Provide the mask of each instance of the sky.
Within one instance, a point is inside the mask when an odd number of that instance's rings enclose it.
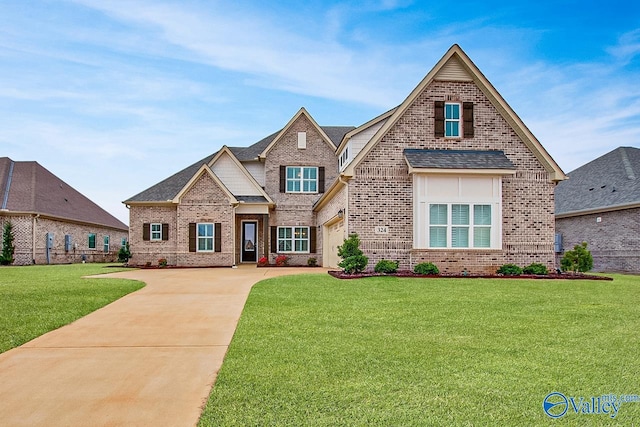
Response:
[[[359,125],[400,104],[453,44],[459,44],[566,173],[620,146],[640,147],[640,2],[630,1],[461,1],[453,2],[387,0],[342,2],[322,1],[108,0],[31,1],[1,0],[0,5],[0,155],[16,161],[36,161],[128,225],[125,200],[225,146],[247,146],[282,128],[301,107],[305,107],[320,125]]]

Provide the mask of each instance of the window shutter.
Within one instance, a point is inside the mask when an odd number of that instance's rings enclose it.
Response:
[[[162,226],[162,240],[165,241],[169,240],[169,226],[167,223],[163,223]]]
[[[196,223],[189,223],[189,252],[196,252]]]
[[[150,239],[150,223],[144,223],[143,226],[143,241],[149,241]]]
[[[286,166],[280,166],[280,191],[281,193],[285,193],[286,191]]]
[[[435,137],[444,137],[445,131],[445,124],[444,115],[445,101],[435,101],[434,104],[434,131]]]
[[[271,226],[270,234],[271,236],[271,252],[273,253],[277,253],[277,227],[275,226]]]
[[[473,106],[473,102],[463,102],[463,138],[470,138],[474,137],[474,127]]]
[[[214,251],[217,252],[221,252],[221,243],[222,239],[221,232],[221,223],[215,223],[214,226],[215,229],[214,234]]]
[[[324,193],[325,191],[325,167],[319,167],[318,170],[318,192],[320,193]]]
[[[316,232],[316,228],[317,227],[311,226],[309,232],[310,230],[310,244],[309,242],[310,248],[310,253],[315,253],[317,252],[316,247],[316,241],[317,243],[316,236],[317,238]]]

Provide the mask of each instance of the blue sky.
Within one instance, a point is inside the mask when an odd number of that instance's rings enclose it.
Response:
[[[632,1],[444,2],[428,2],[395,0],[342,2],[159,0],[103,1],[47,1],[3,0],[0,4],[0,156],[36,161],[126,223],[129,211],[120,202],[219,149],[222,145],[247,146],[282,127],[303,105],[321,125],[359,125],[400,103],[454,42],[460,45],[567,173],[618,146],[640,146],[640,4]]]

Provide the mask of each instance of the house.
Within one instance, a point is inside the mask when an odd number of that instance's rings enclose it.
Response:
[[[14,161],[7,157],[0,157],[0,236],[2,235],[5,222],[11,222],[13,230],[15,251],[14,256],[14,265],[71,263],[84,261],[91,262],[115,261],[120,247],[128,240],[128,227],[35,161]]]
[[[241,263],[253,263],[264,256],[272,263],[277,255],[286,255],[291,265],[305,265],[309,258],[316,258],[321,266],[337,267],[337,248],[350,233],[357,233],[371,269],[381,259],[399,260],[402,270],[424,261],[435,262],[443,272],[494,272],[501,264],[512,262],[525,265],[535,261],[554,267],[554,186],[566,176],[524,124],[458,45],[453,46],[400,105],[358,127],[323,127],[302,107],[281,130],[246,148],[226,147],[125,201],[130,210],[130,236],[135,263],[156,263],[160,256],[175,265],[229,266]]]
[[[582,166],[568,174],[570,179],[559,184],[556,188],[556,227],[559,238],[559,252],[572,249],[575,245],[586,241],[593,257],[595,271],[624,272],[640,273],[640,149],[632,147],[620,147]]]

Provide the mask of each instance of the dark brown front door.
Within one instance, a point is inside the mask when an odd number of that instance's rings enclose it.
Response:
[[[242,235],[241,262],[257,262],[257,222],[252,221],[242,222]]]

